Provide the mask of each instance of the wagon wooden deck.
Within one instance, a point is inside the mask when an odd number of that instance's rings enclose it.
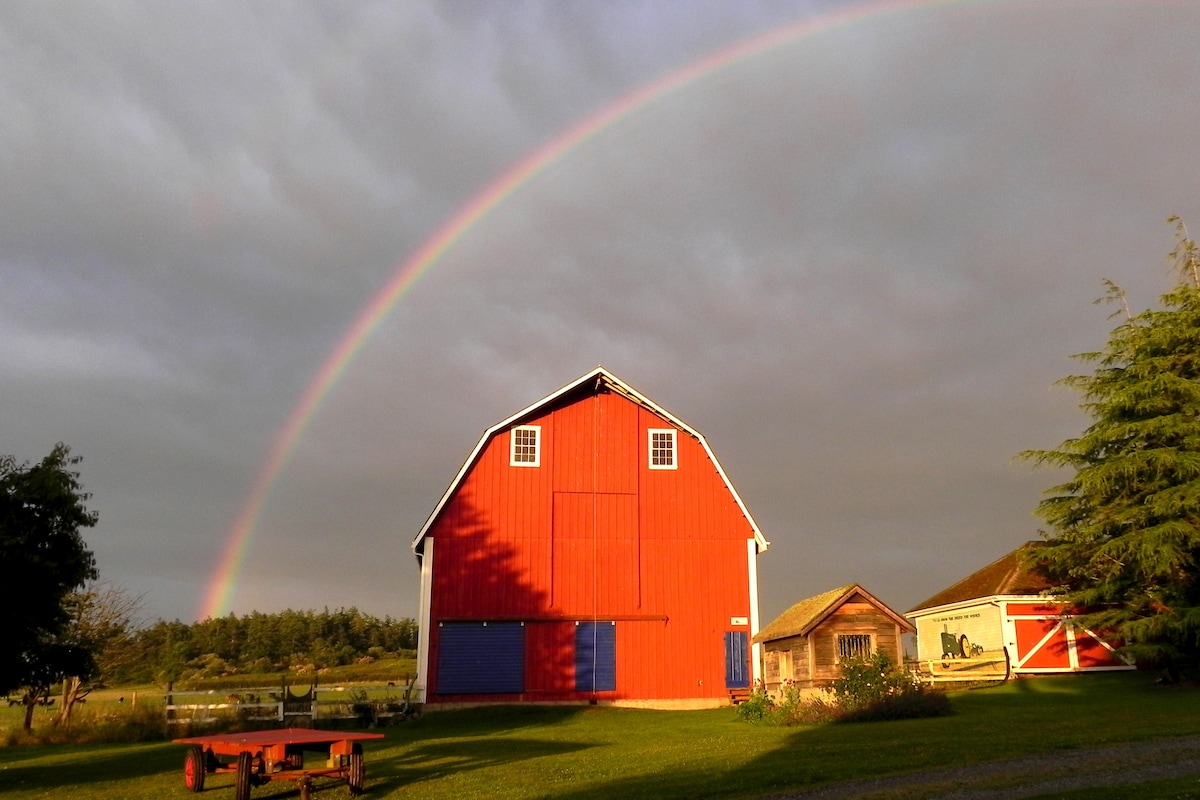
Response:
[[[288,728],[249,732],[221,734],[175,739],[176,743],[189,745],[184,764],[185,786],[195,792],[202,792],[207,774],[234,774],[235,800],[249,800],[251,787],[279,780],[293,781],[298,785],[301,800],[309,800],[313,778],[321,777],[345,780],[352,795],[361,794],[366,775],[361,740],[384,738],[383,734]],[[310,764],[304,764],[308,753]]]

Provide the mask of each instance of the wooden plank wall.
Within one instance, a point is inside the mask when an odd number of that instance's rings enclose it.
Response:
[[[839,634],[872,634],[874,651],[886,651],[896,665],[904,663],[899,627],[892,618],[861,598],[853,597],[838,608],[806,637],[797,636],[764,643],[764,681],[770,689],[777,688],[783,680],[790,679],[803,689],[823,685],[838,677],[840,672],[837,655],[837,638]],[[785,649],[791,652],[792,671],[790,676],[780,675],[779,653]]]

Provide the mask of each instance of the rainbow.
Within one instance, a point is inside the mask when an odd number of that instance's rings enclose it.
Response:
[[[225,547],[204,593],[198,619],[225,616],[230,608],[239,572],[254,536],[257,521],[276,481],[308,427],[352,361],[395,306],[469,232],[555,162],[609,128],[671,92],[687,86],[726,67],[806,37],[848,26],[863,20],[925,8],[963,4],[968,0],[875,0],[770,31],[703,58],[631,92],[604,109],[574,125],[499,176],[442,225],[415,252],[399,264],[382,290],[368,303],[319,368],[273,440],[271,450],[249,492],[226,539]]]

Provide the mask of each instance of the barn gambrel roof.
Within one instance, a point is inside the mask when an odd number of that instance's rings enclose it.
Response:
[[[573,392],[590,387],[591,391],[608,390],[621,395],[652,412],[699,442],[752,529],[759,553],[765,551],[770,543],[764,536],[703,436],[696,430],[602,367],[598,367],[486,430],[449,486],[411,544],[412,549],[419,559],[423,551],[422,542],[442,511],[473,467],[493,437],[528,418],[536,415],[557,401]]]

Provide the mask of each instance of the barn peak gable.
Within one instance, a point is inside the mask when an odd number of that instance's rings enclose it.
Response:
[[[907,633],[915,630],[909,622],[858,584],[854,583],[802,600],[790,607],[774,620],[759,631],[753,638],[755,643],[772,641],[798,636],[807,636],[840,607],[851,600],[858,598],[870,604],[892,619]]]
[[[605,391],[620,395],[662,419],[666,423],[696,440],[702,447],[730,495],[734,500],[752,529],[758,552],[764,552],[770,544],[765,538],[703,436],[695,429],[614,375],[601,365],[591,371],[489,428],[483,434],[411,544],[412,549],[420,561],[423,551],[423,542],[445,508],[493,439],[501,433],[582,397]]]

